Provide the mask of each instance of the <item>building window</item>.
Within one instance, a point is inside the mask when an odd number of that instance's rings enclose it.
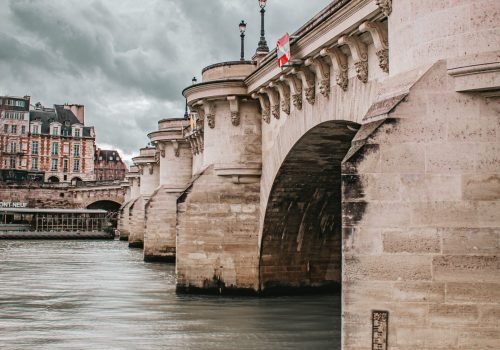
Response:
[[[52,155],[58,155],[58,143],[56,142],[55,141],[52,145]]]
[[[55,136],[59,136],[59,127],[53,127],[53,131],[52,135]]]
[[[80,136],[80,129],[76,128],[75,130],[74,128],[74,137],[79,138]]]
[[[62,132],[63,136],[66,136],[67,138],[68,134],[68,130],[67,129],[63,129]]]
[[[69,160],[65,159],[63,161],[63,171],[66,172],[68,171],[68,161]]]
[[[17,143],[13,141],[11,141],[10,144],[10,149],[11,153],[16,153],[17,149]]]
[[[16,101],[15,102],[15,106],[20,107],[25,107],[25,101],[22,101],[18,100]]]
[[[80,146],[79,144],[75,144],[74,146],[74,150],[73,154],[75,157],[79,157],[80,155]]]
[[[7,134],[8,132],[8,126],[6,123],[4,126],[4,133]]]
[[[75,172],[79,172],[79,159],[74,159],[73,164],[73,171]]]
[[[38,134],[39,132],[39,126],[37,125],[32,125],[32,134]]]
[[[63,152],[64,154],[68,154],[69,152],[69,146],[68,144],[64,144],[63,147]]]
[[[24,134],[26,133],[26,129],[24,125],[22,125],[21,128],[21,134],[25,135]]]
[[[17,134],[17,125],[12,125],[11,128],[12,134]]]
[[[38,154],[38,141],[33,141],[32,144],[32,154],[36,154],[34,155]]]
[[[36,158],[32,158],[32,168],[33,170],[37,170],[38,168],[38,159]]]
[[[57,171],[57,159],[52,159],[51,162],[51,171]]]
[[[16,167],[16,161],[15,157],[10,157],[10,168],[15,169]]]

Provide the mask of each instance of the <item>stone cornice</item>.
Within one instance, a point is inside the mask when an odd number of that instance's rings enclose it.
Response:
[[[292,41],[291,45],[292,53],[292,65],[294,60],[300,61],[317,56],[322,48],[335,44],[341,36],[358,30],[359,25],[368,20],[382,19],[383,15],[374,0],[352,0],[336,10],[316,17],[321,19],[309,24],[307,29],[298,30],[299,37]],[[276,52],[272,51],[264,60],[259,68],[245,79],[249,93],[257,91],[264,83],[276,78],[281,74],[287,72],[290,68],[282,70],[278,67],[275,61],[276,56]]]
[[[182,91],[182,95],[187,98],[189,104],[202,99],[215,99],[219,98],[226,99],[228,95],[243,96],[247,95],[247,88],[243,79],[228,79],[226,80],[216,80],[197,84],[188,87]]]
[[[184,128],[180,127],[175,127],[177,128],[171,128],[155,131],[152,132],[148,134],[148,138],[153,142],[162,141],[169,141],[173,140],[180,141],[184,141],[184,136],[183,138],[182,132]]]

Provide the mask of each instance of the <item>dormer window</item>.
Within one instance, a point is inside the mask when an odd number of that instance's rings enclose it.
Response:
[[[79,129],[74,129],[74,137],[75,137],[79,138],[80,136],[80,129],[78,128]]]
[[[59,127],[53,127],[52,135],[55,136],[59,136]]]

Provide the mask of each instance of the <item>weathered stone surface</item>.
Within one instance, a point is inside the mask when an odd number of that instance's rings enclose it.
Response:
[[[446,255],[442,256],[437,256],[433,258],[432,264],[434,280],[438,281],[455,282],[477,282],[496,283],[500,277],[500,260],[498,256],[475,256],[453,255]]]
[[[479,175],[473,174],[475,175],[462,175],[462,194],[464,199],[469,200],[500,200],[500,174],[491,174]]]
[[[398,230],[396,231],[387,231],[383,233],[383,246],[384,252],[391,253],[441,253],[441,238],[436,228],[422,228],[420,229],[411,229],[403,231]]]
[[[500,249],[500,229],[498,228],[448,228],[444,229],[439,229],[440,234],[442,237],[443,246],[442,250],[443,254],[464,255],[497,255]]]
[[[472,283],[450,282],[446,283],[446,303],[457,303],[472,304],[479,303],[496,304],[500,298],[500,284],[498,280],[497,283]]]

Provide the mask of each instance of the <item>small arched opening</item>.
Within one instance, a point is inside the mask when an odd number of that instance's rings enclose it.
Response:
[[[118,216],[121,205],[120,203],[110,200],[100,200],[90,204],[85,208],[90,209],[100,209],[105,210],[109,213],[107,215],[109,220],[111,223],[111,228],[109,228],[113,230],[116,229],[118,221]]]
[[[58,177],[56,176],[50,176],[47,181],[50,183],[59,183],[60,181]]]

